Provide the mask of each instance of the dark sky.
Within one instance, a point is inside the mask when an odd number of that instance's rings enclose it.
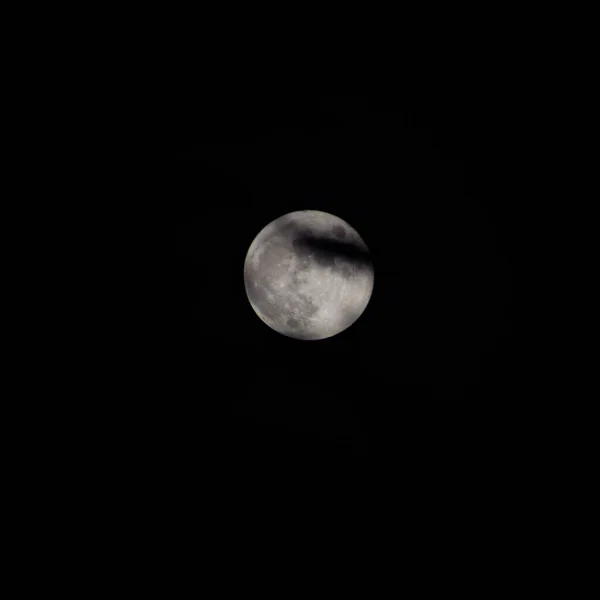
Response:
[[[400,466],[404,472],[416,472],[423,466],[443,472],[450,462],[478,468],[483,453],[487,458],[506,418],[506,372],[511,359],[511,272],[498,196],[481,175],[482,157],[473,130],[486,125],[469,119],[464,109],[446,104],[406,102],[394,97],[291,95],[281,94],[246,98],[206,98],[177,106],[168,122],[169,136],[156,163],[157,179],[166,186],[164,237],[174,236],[174,256],[166,249],[169,282],[167,327],[170,335],[167,408],[157,401],[150,417],[171,457],[178,456],[187,467],[200,455],[240,475],[297,468],[332,473]],[[242,273],[245,254],[254,237],[266,224],[285,213],[303,209],[323,210],[339,216],[356,228],[371,249],[376,272],[372,300],[361,318],[342,334],[320,342],[299,342],[274,333],[257,318],[245,296]]]

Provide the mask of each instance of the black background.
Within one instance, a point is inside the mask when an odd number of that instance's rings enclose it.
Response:
[[[506,195],[502,172],[511,170],[510,151],[499,143],[496,116],[430,92],[426,98],[382,95],[208,93],[199,82],[192,93],[173,89],[115,116],[114,135],[98,154],[96,179],[85,177],[85,185],[100,188],[102,196],[86,222],[77,216],[83,235],[104,216],[123,228],[124,253],[113,228],[106,228],[99,250],[116,258],[101,278],[90,266],[92,288],[79,290],[72,302],[91,297],[97,307],[80,322],[85,345],[75,347],[79,362],[67,365],[75,391],[75,402],[46,402],[42,429],[63,454],[41,453],[51,480],[42,495],[58,488],[61,468],[74,491],[60,503],[102,529],[118,528],[108,553],[117,545],[128,554],[127,536],[153,551],[157,542],[176,557],[180,568],[212,570],[227,581],[235,558],[257,574],[258,548],[266,538],[279,563],[287,563],[290,544],[306,559],[321,553],[329,569],[333,546],[338,563],[377,554],[376,568],[396,572],[396,548],[426,572],[432,552],[461,561],[455,550],[468,522],[475,554],[492,526],[509,529],[514,511],[523,511],[523,485],[539,471],[539,450],[531,433],[538,409],[523,399],[513,332],[513,288],[515,203]],[[246,252],[260,229],[281,215],[301,209],[323,210],[343,218],[361,234],[371,251],[375,270],[374,295],[363,314],[352,327],[328,340],[305,342],[278,335],[257,318],[247,299],[242,276]]]
[[[511,345],[511,258],[501,195],[489,173],[496,156],[485,142],[486,118],[448,102],[406,100],[394,97],[279,94],[260,97],[204,97],[171,109],[159,159],[150,160],[156,189],[148,192],[154,200],[163,195],[164,222],[155,237],[174,240],[161,259],[167,283],[157,292],[166,307],[159,320],[169,333],[168,351],[162,350],[164,383],[148,419],[160,433],[153,443],[154,452],[170,465],[165,472],[184,471],[200,461],[210,473],[235,473],[235,479],[262,475],[272,483],[278,474],[302,472],[312,477],[400,472],[413,479],[470,479],[506,454],[505,426],[513,419],[510,388],[513,356]],[[246,298],[242,274],[245,255],[254,237],[266,224],[285,213],[303,209],[323,210],[339,216],[356,228],[369,246],[375,265],[375,285],[371,302],[361,318],[347,331],[322,342],[301,342],[276,334],[258,319]]]

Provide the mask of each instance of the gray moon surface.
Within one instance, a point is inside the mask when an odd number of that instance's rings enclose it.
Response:
[[[374,270],[367,246],[356,230],[339,217],[318,210],[303,210],[289,213],[276,219],[264,227],[252,242],[245,258],[244,277],[246,293],[252,307],[261,320],[278,333],[301,340],[319,340],[331,337],[350,327],[363,313],[371,298],[374,282]]]

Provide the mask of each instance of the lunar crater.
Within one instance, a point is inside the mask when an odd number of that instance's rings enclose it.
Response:
[[[346,236],[346,232],[344,228],[340,226],[337,225],[332,227],[332,233],[337,237],[341,239],[345,238]]]

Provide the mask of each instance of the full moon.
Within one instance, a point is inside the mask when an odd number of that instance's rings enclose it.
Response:
[[[374,271],[367,246],[356,230],[343,220],[331,214],[315,210],[302,210],[283,215],[265,226],[250,245],[244,264],[244,278],[246,294],[252,307],[261,320],[278,333],[293,338],[304,340],[319,340],[331,337],[350,327],[361,315],[369,303],[374,285]]]

